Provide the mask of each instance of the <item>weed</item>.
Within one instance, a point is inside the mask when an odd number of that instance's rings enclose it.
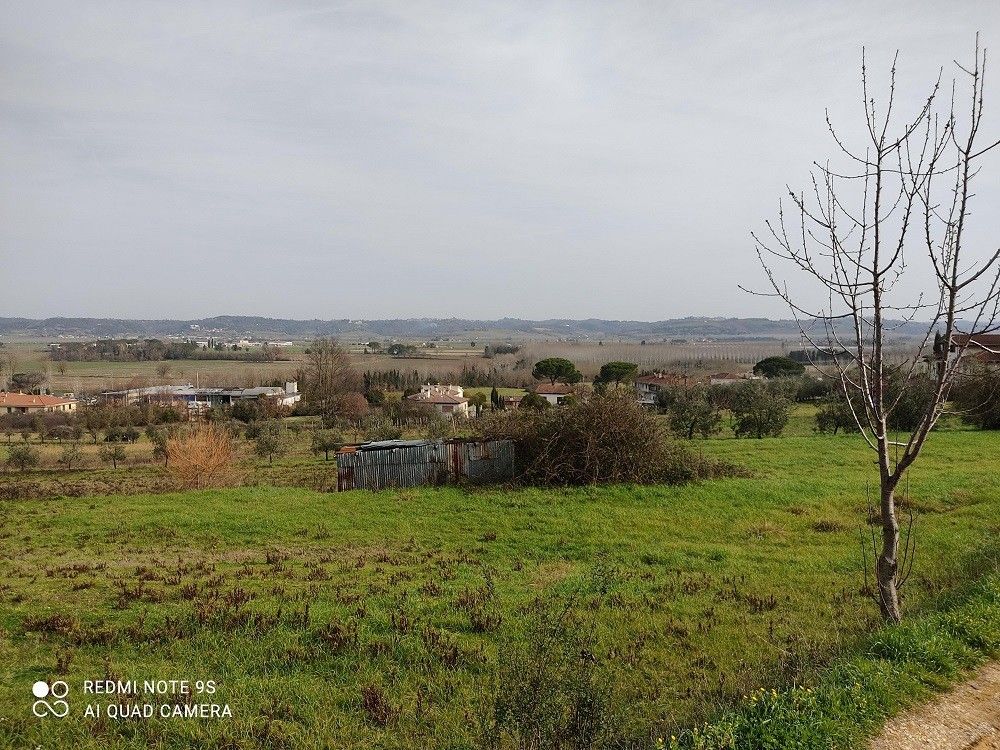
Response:
[[[361,687],[361,707],[367,719],[373,724],[380,727],[385,727],[395,720],[399,711],[392,705],[382,687],[374,684]]]
[[[331,621],[313,631],[312,635],[315,641],[320,642],[329,653],[338,654],[357,645],[357,629],[355,624],[345,625]]]
[[[844,531],[847,527],[842,523],[836,520],[826,519],[815,522],[812,526],[813,530],[819,533],[834,533]]]

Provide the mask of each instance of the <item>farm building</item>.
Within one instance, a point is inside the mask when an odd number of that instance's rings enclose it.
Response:
[[[960,349],[964,348],[964,361],[974,362],[991,366],[1000,365],[1000,334],[954,334],[951,338],[948,354],[949,362],[958,356]]]
[[[501,396],[502,408],[505,410],[519,408],[522,396]]]
[[[101,400],[106,403],[128,406],[143,403],[150,403],[163,405],[184,406],[193,411],[198,411],[209,408],[231,406],[238,401],[269,400],[282,407],[291,407],[301,399],[301,395],[298,391],[297,381],[286,382],[285,387],[260,387],[227,389],[221,388],[199,388],[192,385],[164,385],[105,392],[101,394]]]
[[[74,412],[78,406],[75,398],[60,397],[49,395],[42,395],[26,394],[18,392],[0,392],[0,414],[57,412],[61,413]]]
[[[466,482],[477,483],[490,483],[508,481],[514,477],[515,467],[514,445],[510,440],[490,441],[449,440],[445,441],[413,440],[390,440],[345,447],[337,453],[338,491],[360,489],[377,490],[391,488]]]
[[[429,384],[421,386],[421,392],[407,396],[407,400],[413,403],[425,405],[433,409],[442,416],[451,417],[469,417],[468,400],[464,395],[462,387],[454,385],[433,385]]]
[[[552,405],[559,405],[564,404],[568,396],[572,395],[575,391],[573,386],[562,383],[551,384],[549,383],[544,383],[533,388],[533,392],[547,401]]]
[[[659,372],[648,375],[637,377],[635,383],[637,401],[642,405],[652,407],[656,405],[657,396],[661,390],[678,385],[684,381],[684,377],[673,373],[666,373]]]

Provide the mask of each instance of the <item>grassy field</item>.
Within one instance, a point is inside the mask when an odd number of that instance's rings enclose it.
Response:
[[[135,443],[122,443],[127,458],[115,468],[100,457],[99,452],[104,445],[103,439],[95,443],[86,434],[79,445],[80,455],[70,469],[60,464],[64,444],[51,438],[42,444],[37,435],[30,436],[30,443],[39,452],[38,468],[23,472],[6,469],[6,487],[0,487],[0,498],[116,493],[125,492],[129,494],[163,488],[167,482],[166,474],[153,454],[154,446],[143,433]],[[283,421],[286,425],[299,427],[298,431],[285,430],[283,434],[284,453],[270,461],[256,457],[249,442],[241,442],[241,469],[250,484],[294,485],[323,490],[336,484],[331,463],[311,451],[311,430],[317,421],[311,417],[292,417]],[[809,404],[796,404],[783,434],[788,437],[813,436],[816,407]],[[0,435],[0,477],[4,477],[2,463],[10,446],[22,443],[21,433],[13,432],[9,435]],[[361,428],[346,428],[342,431],[345,442],[357,442],[365,440]],[[411,440],[426,437],[426,428],[415,426],[404,429],[404,437]],[[712,441],[734,439],[727,417],[717,439]],[[525,392],[520,389],[499,388],[503,396],[522,396]],[[466,394],[480,392],[488,398],[491,388],[467,388]],[[466,434],[469,425],[458,424],[457,435]],[[691,444],[700,451],[705,448],[699,440]],[[29,485],[24,492],[18,493],[17,488]]]
[[[875,612],[863,596],[859,536],[873,461],[854,436],[697,442],[696,449],[749,467],[754,476],[676,487],[611,487],[469,491],[453,488],[331,494],[296,488],[261,487],[177,494],[94,497],[4,502],[0,552],[0,746],[32,747],[38,744],[88,748],[473,747],[510,746],[544,719],[545,706],[582,705],[603,741],[642,748],[737,703],[749,692],[813,679],[819,668],[876,627]],[[905,591],[909,613],[925,611],[944,593],[996,565],[1000,486],[994,463],[1000,436],[958,430],[935,435],[911,479],[909,504],[917,511],[917,568]],[[218,680],[216,701],[230,705],[233,718],[132,721],[83,718],[82,680],[105,678]],[[30,684],[61,675],[70,685],[71,718],[39,720],[30,715]]]

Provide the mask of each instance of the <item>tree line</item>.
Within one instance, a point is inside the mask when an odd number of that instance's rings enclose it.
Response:
[[[241,349],[234,345],[216,344],[205,349],[194,342],[163,341],[158,339],[108,339],[89,342],[62,342],[48,353],[52,361],[97,361],[132,362],[203,359],[218,359],[253,362],[265,362],[288,358],[280,356],[277,348],[264,345],[247,349]]]

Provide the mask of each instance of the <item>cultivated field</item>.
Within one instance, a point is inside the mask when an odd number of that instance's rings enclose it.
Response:
[[[17,372],[44,372],[48,375],[47,386],[56,391],[70,391],[76,393],[91,393],[109,389],[122,388],[138,383],[198,383],[203,386],[242,385],[250,386],[291,377],[297,368],[304,364],[304,354],[301,348],[281,352],[281,357],[288,357],[290,361],[260,362],[247,362],[227,360],[182,360],[134,362],[96,361],[76,361],[54,362],[49,359],[46,343],[7,343],[2,350],[12,357]],[[168,368],[167,374],[161,376],[158,371],[162,365]]]
[[[177,494],[92,497],[4,502],[0,551],[0,747],[60,746],[90,748],[473,747],[516,746],[524,717],[570,701],[606,742],[643,748],[740,700],[752,690],[811,680],[819,667],[877,625],[874,609],[862,594],[860,543],[872,457],[854,436],[698,441],[694,448],[748,467],[754,476],[675,487],[608,486],[565,490],[465,490],[453,488],[331,494],[296,488],[256,487]],[[910,483],[908,504],[917,512],[918,564],[905,590],[909,612],[918,613],[955,586],[996,566],[1000,481],[994,466],[1000,439],[996,434],[952,430],[935,435]],[[233,719],[122,721],[80,718],[85,697],[71,693],[72,717],[40,723],[29,714],[28,684],[60,675],[77,690],[83,679],[216,679]]]

